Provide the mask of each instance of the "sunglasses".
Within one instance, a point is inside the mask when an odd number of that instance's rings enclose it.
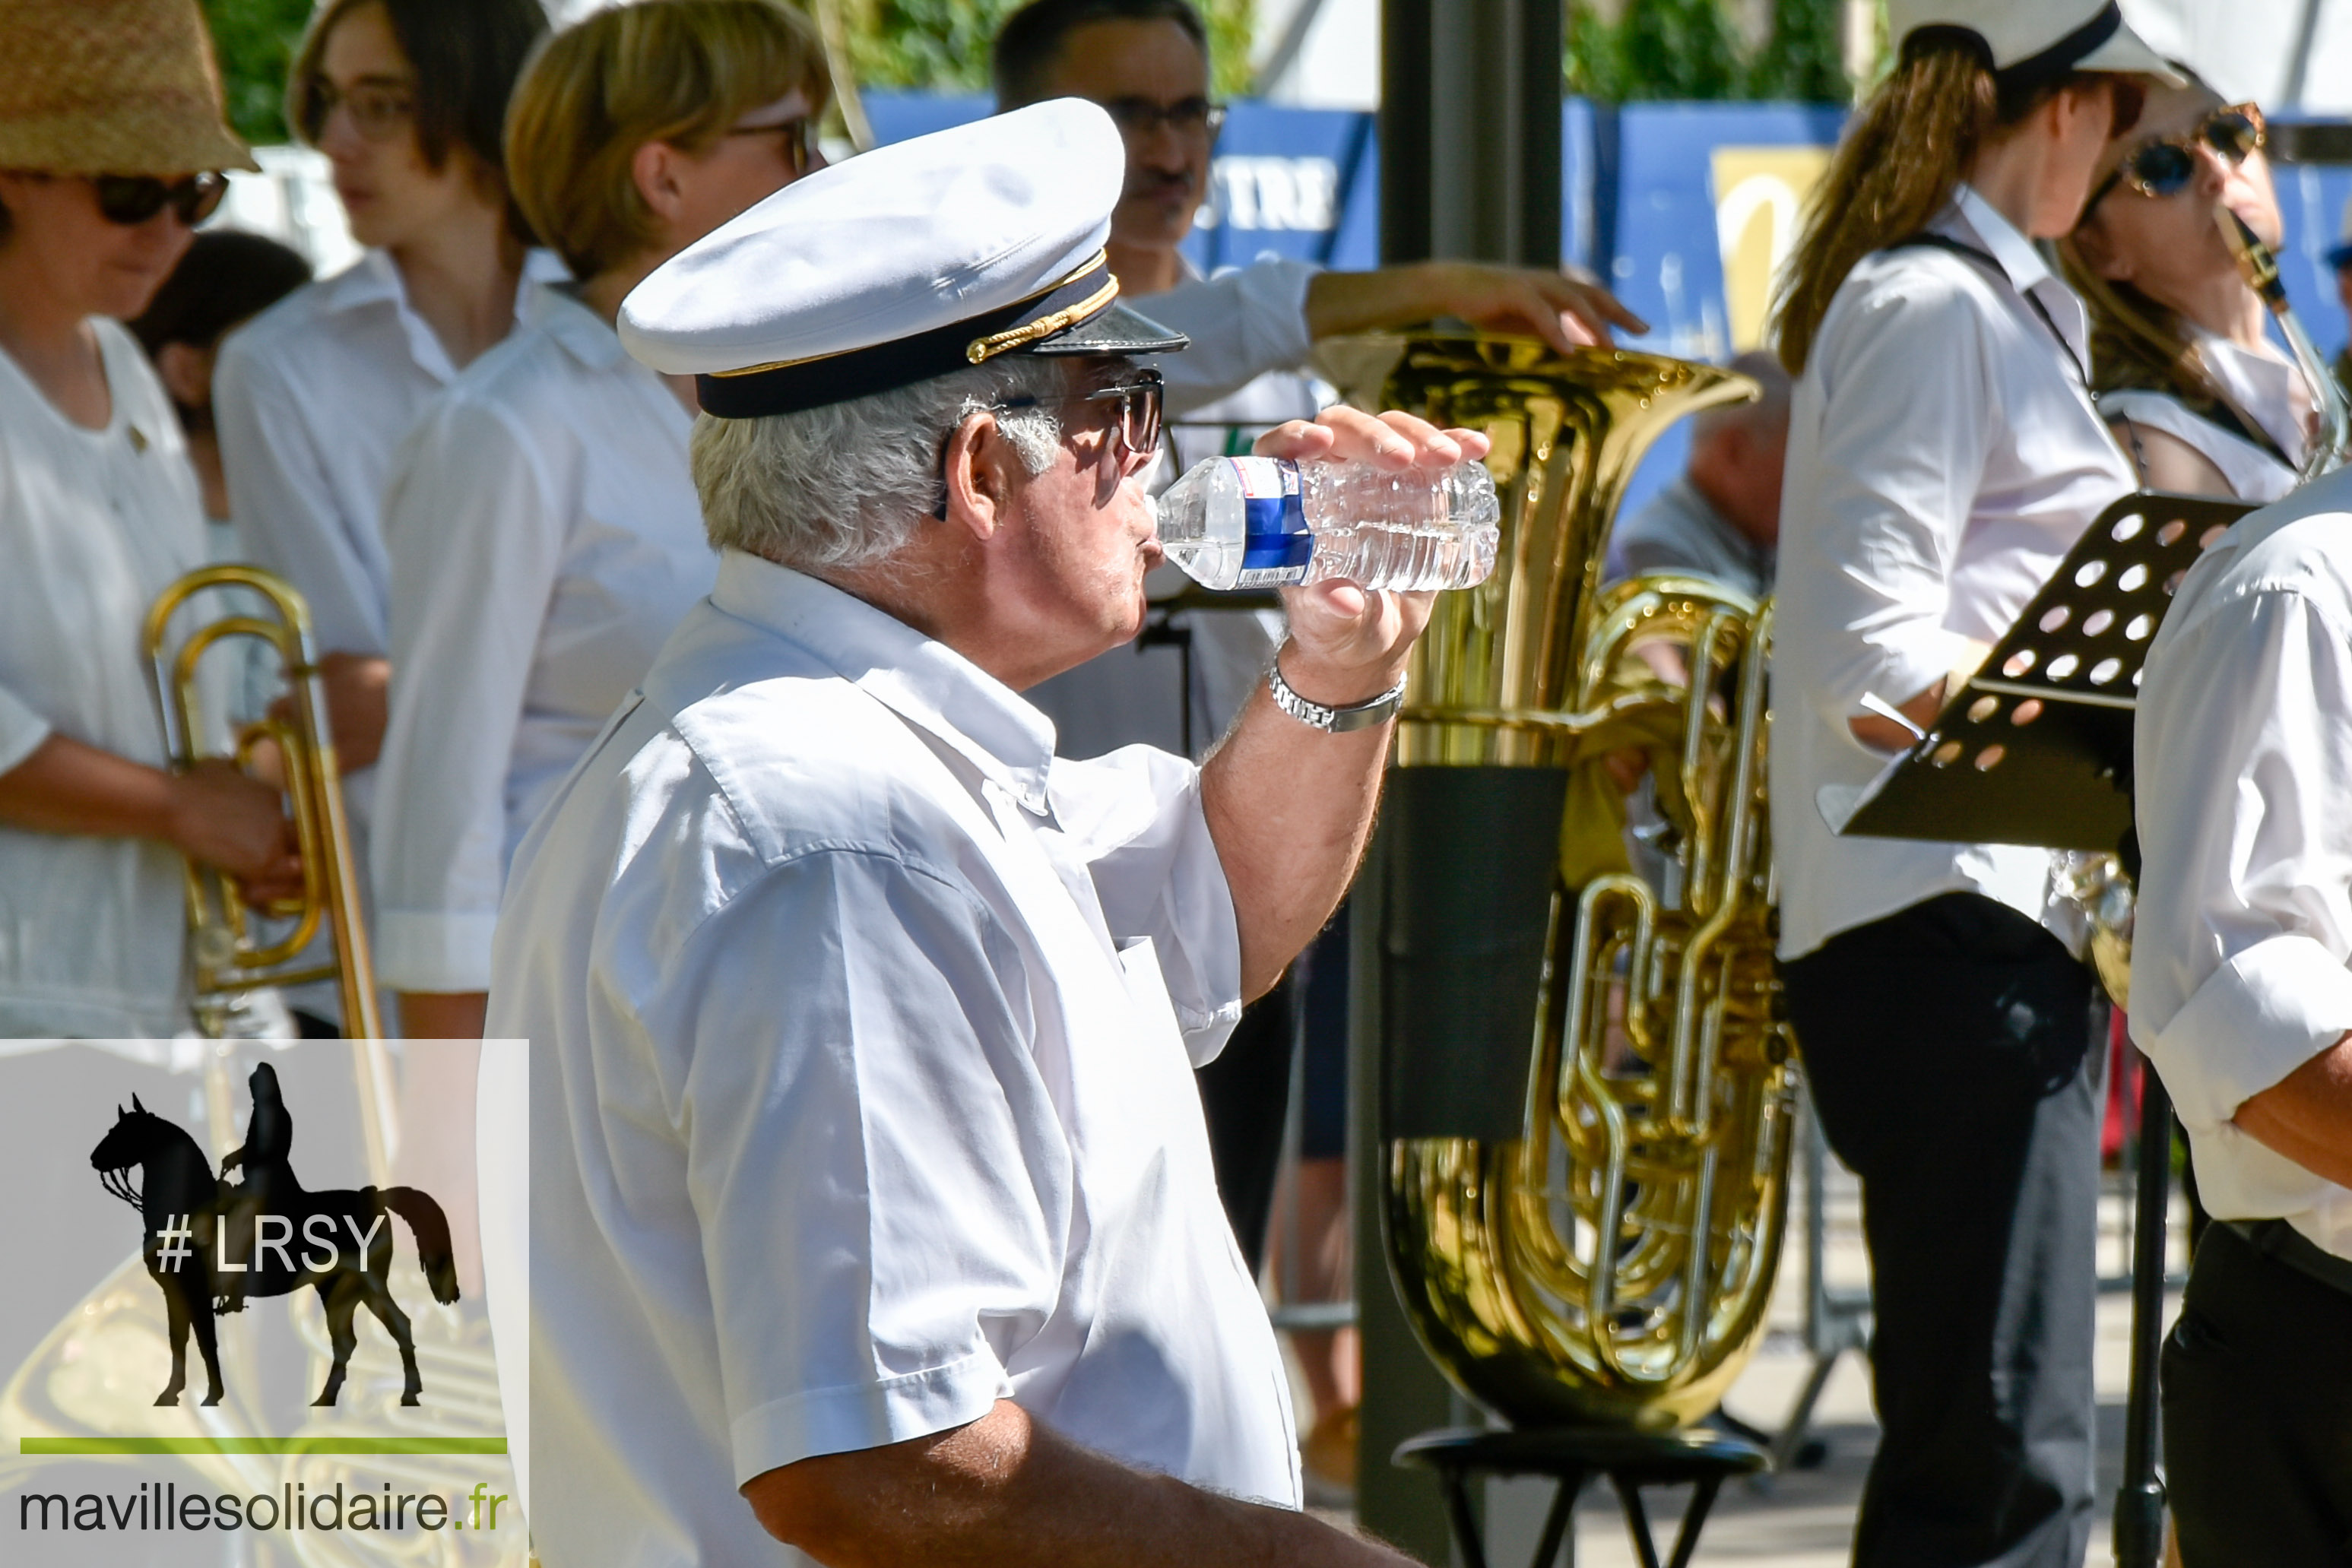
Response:
[[[1163,379],[1158,371],[1143,370],[1132,380],[1090,392],[1043,399],[1025,397],[1001,403],[1000,408],[1079,404],[1097,405],[1109,413],[1113,447],[1124,473],[1134,473],[1147,465],[1159,451],[1163,431]]]
[[[169,182],[152,176],[98,175],[89,177],[101,217],[115,225],[131,226],[146,223],[169,207],[184,225],[192,228],[211,215],[218,207],[227,190],[226,176],[217,172],[202,172]]]
[[[2201,151],[2210,151],[2232,169],[2242,165],[2252,154],[2266,146],[2266,126],[2258,106],[2249,103],[2218,109],[2189,131],[2178,136],[2149,140],[2134,148],[2085,204],[2086,212],[2121,183],[2147,198],[2168,198],[2187,190],[2196,180]]]
[[[784,153],[795,179],[808,173],[811,164],[810,116],[800,117],[763,125],[740,125],[729,128],[721,135],[726,138],[775,135],[782,139]]]

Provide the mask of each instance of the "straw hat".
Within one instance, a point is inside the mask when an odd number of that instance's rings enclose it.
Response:
[[[64,174],[175,175],[257,166],[244,143],[225,127],[219,76],[197,0],[0,0],[0,167]]]

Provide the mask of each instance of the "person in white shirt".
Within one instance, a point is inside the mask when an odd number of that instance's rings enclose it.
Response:
[[[1792,381],[1775,355],[1755,350],[1735,357],[1728,368],[1757,382],[1761,392],[1757,402],[1706,411],[1693,418],[1689,455],[1684,472],[1612,531],[1606,576],[1611,580],[1655,572],[1691,572],[1715,579],[1755,599],[1773,592]]]
[[[1211,99],[1207,28],[1191,0],[1034,0],[1006,19],[993,45],[993,76],[1001,110],[1064,95],[1086,98],[1104,106],[1119,128],[1129,169],[1108,247],[1112,269],[1128,298],[1152,298],[1155,319],[1188,335],[1193,346],[1161,367],[1171,411],[1184,417],[1273,371],[1297,371],[1321,338],[1454,316],[1491,329],[1531,333],[1561,348],[1604,341],[1612,324],[1644,332],[1648,329],[1586,275],[1465,262],[1433,262],[1360,273],[1327,272],[1303,262],[1266,259],[1213,280],[1189,277],[1179,250],[1207,193],[1210,161],[1224,110]]]
[[[2063,938],[2046,851],[1836,836],[1822,814],[1824,787],[1866,785],[1914,734],[1873,704],[1925,724],[2101,510],[2134,487],[2130,468],[2089,398],[2085,315],[2032,244],[2074,228],[2106,142],[2136,120],[2147,80],[2169,69],[2099,0],[1892,0],[1895,68],[1857,112],[1811,201],[1776,308],[1777,344],[1796,382],[1782,497],[1770,787],[1786,999],[1826,1139],[1861,1179],[1873,1275],[1874,1393],[1883,1432],[1856,1522],[1856,1565],[1996,1564],[2077,1568],[2094,1524],[2093,1345],[2099,1126],[2089,1016],[2092,977]]]
[[[394,454],[427,399],[511,329],[527,273],[550,276],[553,258],[528,250],[529,232],[508,196],[502,171],[502,126],[512,83],[547,20],[539,0],[329,0],[315,12],[289,74],[288,119],[301,137],[331,159],[336,192],[364,255],[347,270],[299,290],[226,340],[215,372],[215,410],[231,502],[255,559],[303,593],[312,617],[356,840],[363,854],[386,709],[389,565],[381,535],[381,505]]]
[[[671,385],[625,354],[611,325],[624,296],[665,259],[815,165],[810,127],[831,97],[821,42],[803,16],[773,0],[667,0],[601,11],[548,41],[519,82],[507,129],[511,186],[524,213],[581,282],[531,291],[520,327],[429,402],[388,486],[383,528],[391,564],[392,698],[372,848],[376,974],[401,996],[404,1030],[419,1038],[478,1037],[489,977],[490,937],[509,855],[544,800],[639,678],[687,608],[709,591],[716,569],[688,468],[691,386]]]
[[[2136,814],[2142,858],[2132,956],[2131,1031],[2160,1072],[2191,1142],[2200,1193],[2215,1219],[2199,1242],[2182,1306],[2162,1354],[2166,1490],[2187,1568],[2249,1561],[2317,1567],[2352,1562],[2352,475],[2338,472],[2241,521],[2205,553],[2182,581],[2151,645],[2139,693],[2134,738]]]
[[[624,305],[622,340],[654,369],[698,376],[695,477],[722,559],[718,583],[523,842],[498,931],[490,1029],[535,1042],[528,1100],[531,1226],[527,1513],[547,1560],[686,1564],[803,1561],[1402,1564],[1302,1513],[1280,1354],[1218,1204],[1191,1072],[1329,914],[1368,834],[1405,658],[1429,600],[1334,586],[1289,595],[1290,632],[1273,674],[1206,767],[1144,747],[1075,763],[1018,690],[1134,633],[1157,544],[1137,476],[1159,444],[1159,382],[1136,358],[1182,341],[1119,304],[1101,250],[1121,176],[1108,119],[1092,104],[1059,99],[817,172],[665,264]],[[1276,455],[1433,465],[1485,453],[1481,436],[1338,410],[1267,439]],[[498,1274],[488,1294],[501,1344],[523,1331]]]
[[[194,0],[138,0],[94,10],[73,0],[40,0],[12,9],[0,77],[0,533],[8,563],[0,627],[0,1036],[164,1037],[189,1032],[182,857],[237,874],[256,899],[298,892],[300,873],[278,792],[224,764],[169,771],[141,643],[147,608],[164,586],[205,560],[205,532],[196,482],[170,402],[133,338],[113,319],[139,315],[189,245],[192,230],[226,192],[221,170],[253,166],[246,147],[225,129],[208,41]]]
[[[2233,215],[2275,249],[2284,228],[2263,150],[2266,135],[2262,111],[2252,104],[2229,104],[2201,81],[2153,93],[2134,136],[2111,145],[2081,223],[2058,246],[2069,281],[2083,294],[2092,317],[2093,382],[2100,408],[2132,456],[2144,488],[2269,503],[2295,488],[2308,452],[2315,399],[2298,369],[2266,337],[2268,312],[2243,276],[2218,221]]]

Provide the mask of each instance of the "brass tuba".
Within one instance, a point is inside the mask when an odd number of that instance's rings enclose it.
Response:
[[[1443,595],[1412,658],[1375,858],[1385,1232],[1392,1276],[1423,1344],[1460,1390],[1518,1425],[1605,1424],[1671,1429],[1711,1410],[1760,1338],[1783,1233],[1795,1087],[1790,1042],[1773,967],[1774,895],[1765,812],[1769,607],[1700,577],[1654,576],[1601,588],[1604,547],[1627,477],[1654,436],[1678,416],[1756,395],[1747,380],[1711,367],[1607,349],[1562,355],[1535,341],[1482,335],[1356,339],[1324,355],[1326,371],[1360,405],[1401,408],[1489,434],[1505,523],[1495,574],[1478,588]],[[1625,799],[1606,759],[1643,752],[1656,801],[1628,860]]]

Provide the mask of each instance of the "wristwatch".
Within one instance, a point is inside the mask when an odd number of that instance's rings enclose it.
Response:
[[[1387,692],[1366,702],[1339,708],[1313,702],[1298,694],[1284,678],[1277,661],[1269,666],[1268,682],[1271,696],[1277,706],[1289,716],[1310,727],[1329,733],[1346,733],[1376,727],[1392,717],[1402,706],[1406,683],[1401,681]]]

